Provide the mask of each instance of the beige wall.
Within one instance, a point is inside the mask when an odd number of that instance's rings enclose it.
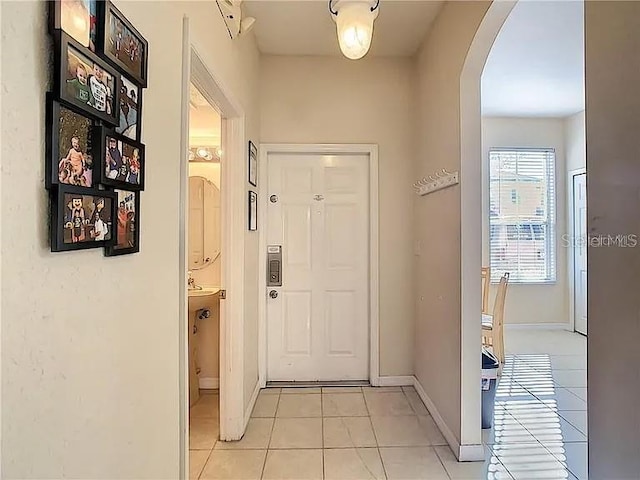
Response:
[[[2,470],[4,478],[178,478],[180,448],[178,375],[179,341],[179,276],[178,261],[179,177],[181,107],[182,20],[185,13],[191,20],[191,33],[204,62],[217,73],[245,107],[248,137],[258,138],[257,53],[252,36],[231,42],[215,4],[208,2],[117,2],[118,6],[149,41],[149,88],[144,91],[143,136],[148,158],[146,188],[141,198],[141,253],[105,259],[101,250],[51,254],[48,245],[48,203],[44,185],[44,108],[51,64],[44,2],[1,2],[2,32],[2,406]],[[258,377],[255,357],[257,305],[250,288],[246,288],[246,391],[252,391]],[[247,234],[245,249],[247,257],[257,250],[257,237]],[[256,265],[248,263],[245,278],[251,278]]]
[[[414,259],[417,301],[415,347],[415,374],[451,432],[460,442],[461,436],[461,281],[460,242],[461,238],[460,187],[456,186],[424,197],[415,197],[415,235],[420,255]],[[449,2],[445,4],[426,39],[418,59],[417,98],[418,113],[417,124],[417,160],[413,177],[420,178],[444,168],[450,171],[459,170],[461,149],[460,134],[460,76],[468,50],[478,27],[491,2]]]
[[[556,256],[556,283],[547,285],[536,285],[510,284],[507,296],[505,310],[505,320],[506,324],[568,323],[568,305],[567,250],[561,241],[566,231],[567,222],[566,217],[567,192],[564,120],[555,118],[494,118],[488,117],[482,119],[482,149],[483,223],[482,227],[483,239],[483,265],[489,265],[489,150],[494,147],[513,147],[554,148],[556,158],[555,172],[556,228],[555,248]],[[490,296],[492,306],[495,295],[495,287],[492,286]]]
[[[413,373],[414,313],[412,274],[412,229],[414,156],[412,130],[413,93],[412,86],[413,65],[410,59],[369,58],[355,62],[343,58],[262,56],[261,61],[261,142],[266,143],[374,143],[379,145],[380,247],[380,369],[382,375],[409,375]]]
[[[585,139],[585,112],[583,111],[565,119],[565,144],[567,164],[567,170],[569,171],[581,168],[585,168],[586,164]]]
[[[587,192],[587,227],[591,236],[640,233],[638,194],[640,190],[640,137],[638,133],[640,102],[638,91],[640,80],[640,2],[585,2],[586,58],[586,123],[588,187]],[[638,405],[640,394],[640,323],[639,319],[640,305],[640,247],[630,248],[588,248],[588,367],[589,479],[594,480],[620,479],[625,480],[637,479],[640,471],[640,416]]]

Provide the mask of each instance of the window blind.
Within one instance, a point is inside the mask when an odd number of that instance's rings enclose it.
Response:
[[[510,283],[550,283],[556,281],[555,234],[555,153],[553,149],[507,148],[492,148],[489,153],[490,177],[490,253],[491,281],[496,283],[505,272],[510,272]]]

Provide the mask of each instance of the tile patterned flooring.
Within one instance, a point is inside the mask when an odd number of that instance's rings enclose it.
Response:
[[[218,442],[218,394],[205,393],[191,410],[190,451],[190,478],[229,480],[298,480],[433,479],[451,480],[476,479],[499,480],[544,479],[586,480],[587,435],[586,419],[586,339],[576,334],[555,330],[514,330],[507,333],[507,359],[497,391],[493,429],[483,431],[486,462],[458,463],[413,387],[296,388],[266,389],[260,393],[244,438],[237,442]]]

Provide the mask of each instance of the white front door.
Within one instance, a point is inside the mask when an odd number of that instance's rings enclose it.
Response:
[[[303,381],[366,380],[368,376],[369,336],[369,263],[369,155],[271,154],[268,158],[268,192],[267,245],[282,245],[282,287],[267,287],[268,292],[275,291],[278,297],[267,299],[267,380],[272,381]]]
[[[575,331],[587,335],[587,228],[586,224],[587,218],[586,213],[587,209],[586,198],[586,173],[573,175],[573,191],[574,245],[573,249],[574,255],[574,307]]]

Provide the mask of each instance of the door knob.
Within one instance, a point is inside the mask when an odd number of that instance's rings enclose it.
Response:
[[[277,298],[278,296],[278,292],[276,290],[272,290],[269,292],[269,296],[273,299]]]

